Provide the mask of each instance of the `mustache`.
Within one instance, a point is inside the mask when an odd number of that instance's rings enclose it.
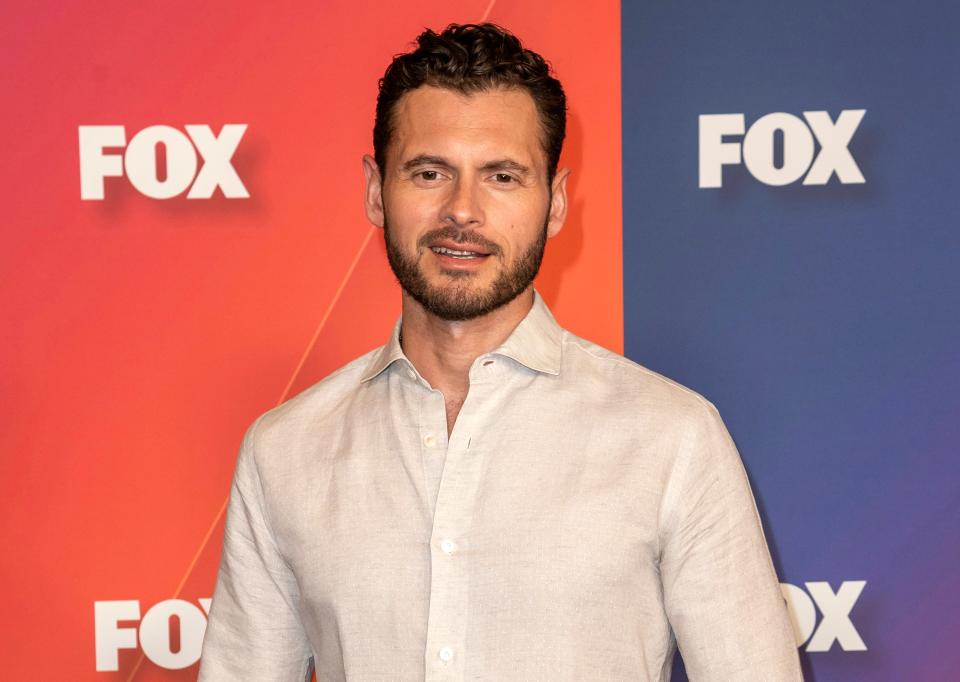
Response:
[[[454,226],[447,226],[426,233],[418,239],[418,247],[427,248],[434,242],[445,239],[449,240],[459,245],[475,246],[492,255],[499,255],[501,251],[500,246],[473,230],[458,229]]]

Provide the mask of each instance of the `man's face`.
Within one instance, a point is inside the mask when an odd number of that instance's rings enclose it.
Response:
[[[539,119],[532,97],[524,90],[498,89],[466,95],[425,85],[404,95],[395,106],[393,139],[387,152],[386,173],[381,177],[369,156],[364,161],[367,183],[366,208],[371,221],[384,228],[389,262],[403,289],[429,312],[446,320],[464,320],[481,316],[513,300],[531,285],[541,262],[546,239],[560,231],[566,213],[565,170],[558,173],[551,186],[547,181],[546,157],[541,145]]]

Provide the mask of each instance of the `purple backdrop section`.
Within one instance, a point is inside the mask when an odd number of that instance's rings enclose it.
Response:
[[[624,252],[626,353],[636,361],[692,387],[717,404],[739,446],[752,479],[782,582],[804,589],[807,581],[828,581],[835,593],[844,581],[867,581],[847,616],[867,651],[846,650],[839,640],[823,653],[800,648],[808,680],[957,679],[960,674],[960,592],[956,589],[960,559],[960,312],[960,198],[956,143],[960,118],[960,42],[955,38],[960,12],[956,4],[934,0],[911,6],[860,1],[792,3],[754,0],[728,3],[623,3]],[[699,188],[699,116],[743,113],[746,129],[766,114],[783,111],[807,126],[803,112],[826,111],[834,122],[843,110],[866,110],[846,147],[866,182],[844,183],[836,174],[824,185],[769,185],[744,163],[722,165],[722,187]],[[804,133],[773,132],[773,168],[796,162]],[[715,141],[744,145],[742,134]],[[816,153],[826,148],[810,129]],[[762,130],[750,144],[762,150]],[[817,627],[826,619],[818,607]]]

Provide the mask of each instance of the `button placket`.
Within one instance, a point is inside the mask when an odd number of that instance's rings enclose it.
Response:
[[[425,668],[427,680],[465,679],[466,660],[469,655],[466,638],[469,607],[470,565],[471,557],[470,534],[476,501],[482,485],[485,460],[471,444],[491,419],[496,419],[497,397],[502,394],[504,363],[497,361],[484,367],[485,357],[471,369],[469,392],[460,412],[455,426],[446,443],[446,451],[434,513],[434,522],[430,542],[431,563],[430,594]],[[450,649],[451,657],[445,662],[438,653],[445,648]]]
[[[473,405],[482,402],[486,389],[471,384],[471,391],[459,415],[455,428],[448,441],[434,516],[434,526],[430,544],[431,552],[431,578],[426,657],[426,680],[464,679],[465,671],[465,642],[467,626],[469,575],[469,538],[465,535],[469,530],[483,462],[469,454],[468,447],[476,418]]]

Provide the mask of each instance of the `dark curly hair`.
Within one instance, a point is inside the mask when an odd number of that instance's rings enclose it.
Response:
[[[490,23],[477,24],[451,24],[440,35],[429,29],[418,35],[416,50],[395,56],[380,82],[373,136],[375,160],[382,174],[385,168],[386,153],[393,131],[392,115],[396,104],[406,92],[428,85],[468,94],[496,88],[523,88],[532,96],[538,111],[543,135],[541,142],[547,158],[548,181],[552,181],[558,164],[566,129],[566,99],[560,82],[550,75],[550,67],[540,55],[523,47],[519,40],[505,29]]]

